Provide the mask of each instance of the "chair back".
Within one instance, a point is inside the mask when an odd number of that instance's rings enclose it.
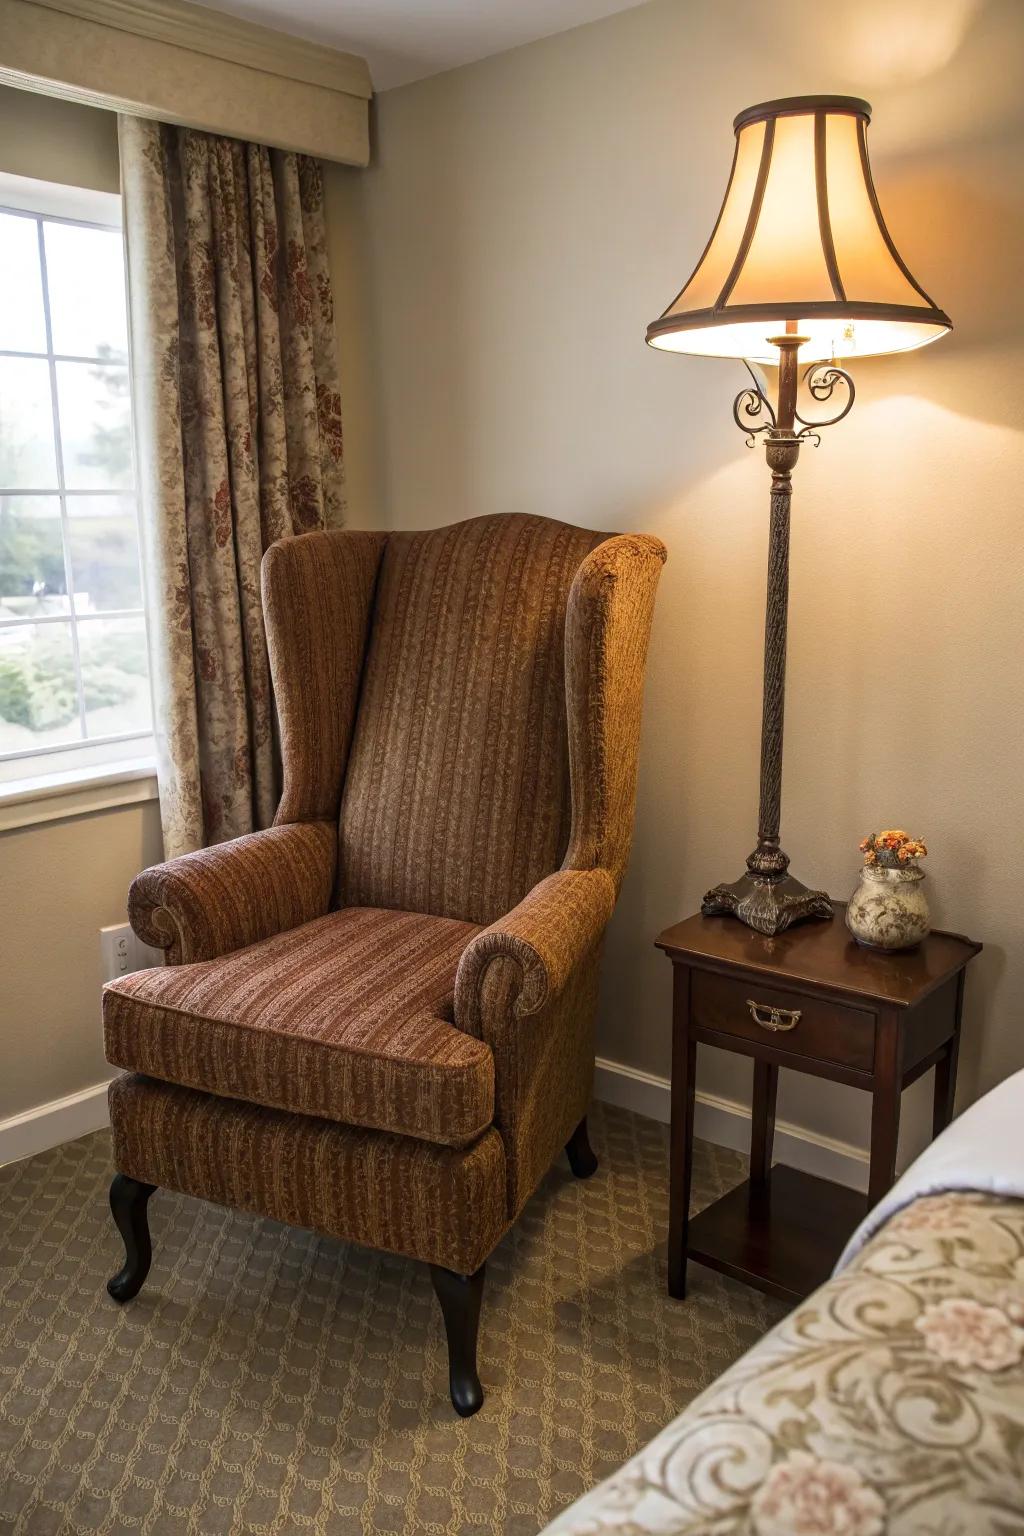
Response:
[[[571,806],[566,711],[565,630],[567,602],[575,575],[588,553],[609,536],[536,516],[514,514],[478,518],[431,531],[389,534],[381,557],[361,687],[340,807],[339,898],[342,904],[397,908],[489,924],[515,906],[536,882],[559,867],[569,839]]]

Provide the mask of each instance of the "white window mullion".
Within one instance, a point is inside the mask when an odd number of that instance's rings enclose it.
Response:
[[[58,758],[64,754],[82,752],[83,743],[79,741],[56,743],[9,753],[0,753],[0,766],[6,763],[39,758]],[[152,743],[152,731],[125,732],[99,739],[89,745],[106,746],[120,742],[135,742]]]
[[[52,354],[56,362],[76,362],[103,366],[108,364],[109,360],[104,358],[85,354],[57,353]],[[39,352],[9,349],[0,349],[0,357],[20,359],[35,359],[42,358],[45,354]]]
[[[87,723],[79,643],[74,598],[74,588],[69,529],[56,371],[52,329],[43,219],[36,219],[49,378],[51,398],[65,581],[68,596],[74,673],[81,739],[87,739]]]
[[[134,500],[134,490],[128,493],[123,486],[112,488],[85,488],[67,493],[75,498],[90,497],[107,497],[130,496]],[[0,487],[0,497],[6,496],[29,497],[33,496],[54,497],[59,495],[58,487],[42,488]],[[44,360],[44,354],[38,354],[38,360]]]
[[[68,622],[68,615],[64,613],[31,615],[8,619],[0,619],[0,630],[28,627],[50,624],[63,624]],[[145,618],[145,611],[142,607],[134,608],[102,610],[77,616],[77,624],[87,624],[110,619]]]

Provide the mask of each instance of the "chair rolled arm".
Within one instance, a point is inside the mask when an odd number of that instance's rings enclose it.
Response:
[[[558,996],[575,969],[599,941],[614,908],[616,892],[612,877],[603,868],[559,870],[538,883],[516,908],[476,936],[463,952],[457,972],[455,992],[455,1022],[460,1028],[484,1038],[488,1034],[483,980],[492,961],[497,958],[514,961],[521,975],[513,1012],[520,1017],[535,1014]]]
[[[177,964],[210,959],[290,929],[328,912],[333,890],[337,853],[337,830],[331,821],[280,825],[182,856],[144,870],[131,884],[127,909],[132,928],[144,942],[165,951],[166,963]]]

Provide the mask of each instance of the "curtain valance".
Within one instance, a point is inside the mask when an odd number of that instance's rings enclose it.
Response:
[[[18,87],[334,161],[365,166],[368,158],[368,100],[372,93],[368,69],[363,59],[179,0],[0,0],[0,81]]]

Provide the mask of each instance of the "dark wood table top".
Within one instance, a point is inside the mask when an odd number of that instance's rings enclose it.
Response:
[[[856,943],[845,926],[845,904],[835,903],[836,915],[832,921],[812,920],[797,925],[775,937],[766,937],[752,930],[732,916],[705,917],[699,913],[666,929],[655,942],[670,958],[753,973],[769,980],[800,982],[877,1003],[906,1008],[916,1004],[960,970],[983,946],[959,935],[934,930],[915,950],[891,953],[870,950]]]

